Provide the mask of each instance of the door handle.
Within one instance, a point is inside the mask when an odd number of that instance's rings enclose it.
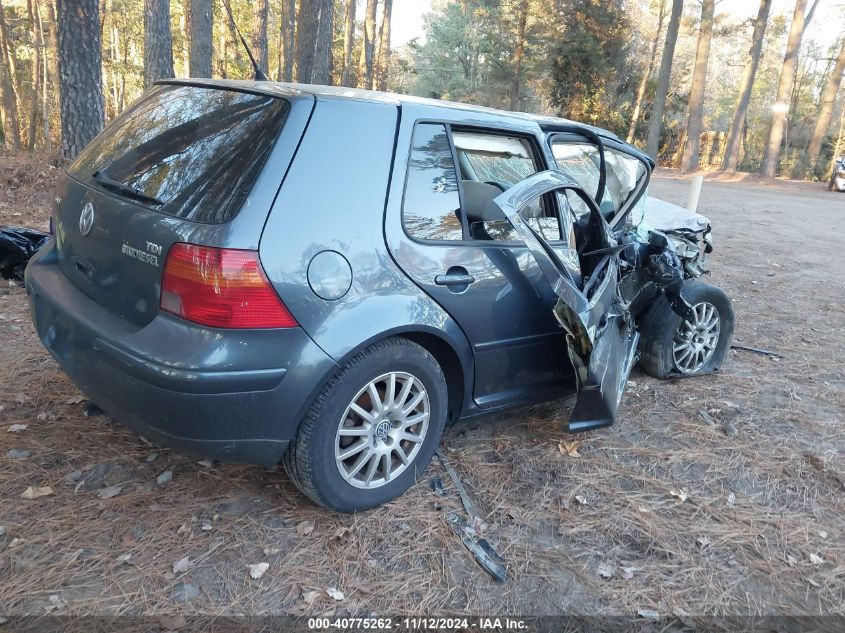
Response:
[[[475,277],[466,273],[461,274],[447,273],[448,274],[437,275],[435,278],[435,284],[443,286],[464,285],[468,285],[475,282]]]

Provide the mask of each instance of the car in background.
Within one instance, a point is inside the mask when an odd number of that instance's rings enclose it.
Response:
[[[831,177],[828,188],[830,190],[841,192],[845,191],[845,155],[835,161]]]
[[[427,467],[447,423],[577,393],[574,410],[562,430],[583,431],[613,424],[632,367],[637,361],[654,376],[706,374],[720,369],[734,329],[731,302],[722,290],[695,277],[698,261],[685,229],[658,231],[637,220],[653,166],[646,156],[608,136],[570,122],[431,100],[341,88],[242,81],[193,79],[161,81],[114,121],[63,171],[55,197],[54,238],[31,259],[24,275],[36,330],[44,345],[79,388],[106,413],[156,443],[209,458],[273,466],[281,461],[295,485],[318,504],[348,513],[385,503],[405,491]]]

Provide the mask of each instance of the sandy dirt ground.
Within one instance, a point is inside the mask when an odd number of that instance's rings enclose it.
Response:
[[[211,465],[152,446],[104,416],[85,416],[85,400],[41,346],[29,322],[25,294],[18,288],[0,287],[0,614],[305,614],[601,613],[634,615],[642,609],[685,622],[701,616],[841,614],[845,603],[845,372],[845,270],[842,233],[845,195],[826,192],[821,184],[706,181],[699,207],[716,225],[711,279],[734,299],[737,344],[775,351],[775,356],[734,350],[718,376],[660,382],[635,369],[616,426],[577,437],[562,431],[572,402],[559,401],[448,429],[442,448],[483,516],[478,529],[507,562],[508,581],[498,585],[479,568],[445,519],[449,512],[464,512],[443,465],[435,462],[410,492],[384,507],[356,516],[340,516],[318,508],[297,492],[283,472],[236,465]],[[0,222],[45,227],[54,167],[36,158],[22,168],[0,156]],[[650,193],[682,205],[690,182],[669,171],[655,176]],[[247,564],[269,563],[261,579],[250,579]],[[446,496],[433,492],[429,481],[439,475],[445,484]],[[30,487],[50,494],[24,499]]]

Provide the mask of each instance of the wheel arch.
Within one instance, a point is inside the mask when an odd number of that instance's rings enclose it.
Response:
[[[472,399],[471,390],[474,379],[474,362],[471,349],[465,338],[456,340],[447,330],[417,324],[386,330],[358,344],[345,353],[342,358],[336,359],[337,366],[341,366],[347,361],[372,345],[390,338],[403,338],[419,345],[428,351],[440,365],[447,383],[449,424],[458,419]],[[337,368],[321,381],[321,388],[337,370]]]
[[[440,366],[446,380],[448,400],[448,424],[460,418],[467,395],[466,390],[467,383],[464,368],[457,353],[446,340],[430,332],[414,331],[407,331],[397,335],[419,345],[431,353]]]

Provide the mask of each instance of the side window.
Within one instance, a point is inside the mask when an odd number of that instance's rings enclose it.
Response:
[[[476,240],[521,241],[516,231],[501,211],[490,203],[497,196],[522,180],[538,172],[539,163],[530,143],[525,139],[512,136],[463,131],[453,131],[453,139],[460,166],[463,192],[462,210],[467,220],[470,238]],[[555,241],[561,239],[561,229],[552,202],[542,198],[523,213],[530,225],[546,239]]]
[[[640,182],[646,176],[646,167],[641,161],[629,155],[612,148],[605,148],[605,159],[607,167],[607,177],[606,194],[613,203],[615,211],[619,210],[634,192]]]
[[[611,147],[605,147],[606,181],[601,207],[604,212],[613,213],[619,211],[646,175],[645,165],[639,160]],[[595,195],[599,183],[600,171],[600,159],[598,149],[595,145],[588,143],[554,142],[552,148],[558,168],[576,181],[591,195]],[[589,212],[586,205],[571,193],[568,198],[575,213],[579,215]]]
[[[552,144],[553,154],[559,169],[583,187],[585,191],[593,196],[597,190],[600,177],[600,158],[596,145],[576,143],[566,143],[562,142]],[[581,216],[589,212],[587,205],[576,195],[570,191],[566,191],[566,197],[574,215]]]
[[[460,213],[460,199],[456,170],[445,126],[441,124],[422,123],[415,126],[414,130],[403,204],[403,220],[407,233],[416,239],[429,240],[462,240],[463,234]]]

